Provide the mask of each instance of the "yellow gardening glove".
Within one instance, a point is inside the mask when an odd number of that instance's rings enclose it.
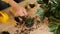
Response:
[[[0,21],[4,24],[6,24],[9,18],[7,14],[7,13],[0,11]]]
[[[7,3],[11,0],[1,0]]]

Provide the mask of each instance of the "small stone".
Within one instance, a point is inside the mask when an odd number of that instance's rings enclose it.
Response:
[[[33,8],[35,7],[35,4],[29,4],[30,7]]]
[[[2,34],[11,34],[7,31],[3,31]]]

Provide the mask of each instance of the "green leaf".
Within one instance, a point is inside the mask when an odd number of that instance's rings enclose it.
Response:
[[[50,29],[51,32],[53,32],[58,28],[56,23],[54,22],[52,23],[51,23],[48,25]]]
[[[59,25],[57,30],[54,31],[54,34],[60,34],[60,25]]]
[[[34,18],[26,18],[25,21],[26,28],[27,27],[29,28],[33,26],[34,22]]]
[[[37,0],[37,3],[39,4],[43,4],[45,3],[41,0]]]
[[[38,4],[48,4],[49,0],[37,0]]]
[[[43,8],[38,8],[40,9],[37,9],[36,15],[39,16],[40,16],[41,20],[45,19],[44,18],[44,14],[45,12]]]

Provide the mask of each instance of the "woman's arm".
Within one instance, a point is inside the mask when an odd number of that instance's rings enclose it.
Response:
[[[14,10],[19,10],[21,8],[15,1],[11,0],[8,2]]]

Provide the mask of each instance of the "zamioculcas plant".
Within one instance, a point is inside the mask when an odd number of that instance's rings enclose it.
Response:
[[[49,25],[48,25],[50,29],[51,32],[54,32],[54,34],[60,34],[60,0],[45,0],[45,1],[44,0],[38,0],[37,2],[41,5],[40,7],[43,8],[44,12],[42,11],[43,13],[42,14],[44,13],[44,15],[41,16],[47,17],[49,19]],[[41,10],[39,10],[40,12],[39,15],[41,15]],[[43,6],[43,7],[42,7]],[[38,12],[38,11],[37,11]],[[38,13],[37,14],[38,14]],[[43,17],[42,18],[43,18]]]

